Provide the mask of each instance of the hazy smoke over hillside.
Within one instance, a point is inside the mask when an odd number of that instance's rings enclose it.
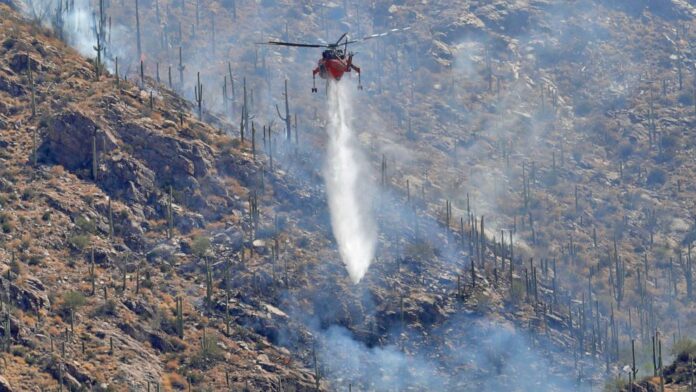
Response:
[[[361,154],[359,144],[351,127],[351,97],[347,90],[346,82],[342,83],[331,82],[329,86],[329,98],[328,102],[329,120],[327,130],[329,137],[327,165],[325,175],[333,232],[338,243],[341,256],[353,282],[358,283],[366,273],[374,254],[376,235],[375,223],[370,211],[371,182],[364,169],[365,158]]]

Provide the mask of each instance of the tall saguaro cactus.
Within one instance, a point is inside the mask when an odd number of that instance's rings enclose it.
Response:
[[[92,48],[96,51],[97,57],[95,61],[95,74],[97,81],[100,77],[101,73],[101,60],[102,52],[106,53],[105,40],[106,42],[106,28],[105,30],[106,18],[104,12],[104,0],[99,0],[99,21],[96,20],[96,15],[93,14],[94,33],[97,41],[96,45]]]
[[[241,134],[241,140],[243,143],[244,139],[244,132],[245,128],[248,128],[249,124],[249,110],[247,97],[246,78],[243,78],[243,93],[244,97],[243,106],[243,117],[242,125],[240,130]]]
[[[138,0],[135,0],[135,7],[136,25],[137,47],[138,60],[142,60],[142,52],[141,39],[140,31],[139,10],[139,5]]]
[[[212,51],[213,55],[215,55],[216,49],[216,37],[215,18],[215,13],[211,13],[211,37],[212,43],[211,41],[212,47]]]
[[[183,70],[184,72],[185,66],[183,65],[182,56],[182,48],[183,47],[179,46],[179,63],[178,67],[180,79],[179,82],[180,84],[180,88],[183,89],[184,79],[184,75]]]
[[[27,52],[26,58],[27,56],[27,67],[28,77],[31,87],[31,104],[32,118],[36,116],[36,110],[35,89],[36,91],[32,67],[32,59]]]
[[[200,81],[200,72],[198,72],[197,75],[197,83],[194,89],[195,95],[195,99],[197,103],[198,109],[198,117],[200,121],[202,118],[202,104],[203,96],[202,98],[203,91],[203,87]]]
[[[96,132],[94,133],[92,137],[92,176],[94,181],[96,182],[98,177],[98,161],[96,137]]]
[[[291,141],[292,128],[291,125],[291,118],[289,106],[288,87],[288,82],[286,78],[284,87],[285,109],[285,118],[281,115],[277,104],[276,106],[277,112],[280,119],[285,122],[286,128],[286,140]]]
[[[184,333],[183,309],[183,300],[181,297],[177,297],[176,300],[176,327],[177,333],[180,339],[183,339]]]

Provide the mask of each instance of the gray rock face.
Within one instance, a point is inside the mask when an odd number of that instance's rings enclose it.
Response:
[[[211,148],[198,141],[190,141],[178,139],[155,132],[138,123],[127,123],[120,127],[117,132],[121,139],[133,151],[133,155],[144,162],[156,175],[156,180],[159,185],[171,185],[177,189],[184,189],[190,191],[198,191],[199,185],[196,179],[204,177],[208,175],[212,166],[213,158]]]
[[[129,159],[120,154],[117,154],[105,160],[105,174],[98,181],[104,190],[115,198],[123,199],[131,203],[135,203],[144,204],[154,196],[158,191],[155,185],[155,173],[137,160]]]
[[[78,111],[65,111],[52,119],[40,152],[43,162],[59,164],[83,178],[91,178],[93,154],[92,141],[95,136],[99,163],[97,183],[106,193],[131,205],[148,205],[154,208],[143,209],[148,218],[163,218],[167,212],[166,201],[162,189],[172,186],[179,202],[203,214],[193,214],[174,209],[174,224],[181,232],[188,232],[203,225],[205,220],[219,216],[222,211],[226,211],[231,200],[223,183],[212,175],[215,158],[211,148],[198,140],[189,140],[164,134],[146,122],[128,122],[120,125],[117,130],[101,129],[95,121]],[[138,249],[142,247],[142,234],[134,227],[130,231],[132,236],[129,246]],[[201,193],[220,197],[215,205],[210,205]]]
[[[38,312],[41,308],[50,306],[50,302],[44,287],[42,283],[37,279],[32,277],[28,277],[21,286],[14,283],[10,282],[9,287],[9,292],[11,297],[15,302],[17,306],[23,310],[29,310],[33,312]]]
[[[477,16],[471,13],[466,12],[453,22],[434,27],[434,35],[448,45],[457,44],[459,40],[463,39],[467,36],[477,36],[483,33],[485,25]]]
[[[68,111],[60,114],[52,118],[43,144],[40,149],[42,160],[63,165],[67,169],[72,171],[90,167],[92,160],[92,138],[96,137],[97,150],[101,155],[116,148],[117,142],[114,136],[108,131],[99,130],[98,125],[90,118],[76,111]]]
[[[4,91],[14,97],[17,97],[25,94],[25,90],[22,85],[10,79],[1,74],[0,75],[0,91]]]
[[[453,55],[450,49],[446,44],[442,42],[437,40],[433,40],[432,45],[429,51],[431,61],[428,64],[429,68],[436,71],[439,69],[446,69],[451,67],[453,59]]]

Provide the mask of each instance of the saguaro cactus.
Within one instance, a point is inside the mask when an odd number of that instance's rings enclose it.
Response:
[[[118,63],[118,57],[116,57],[115,60],[115,82],[116,88],[120,88],[120,81]]]
[[[90,263],[88,269],[91,285],[91,295],[94,296],[96,292],[96,281],[95,264],[94,249],[93,246],[91,250]]]
[[[112,201],[110,197],[108,197],[108,214],[109,232],[109,236],[113,238],[114,233],[113,212],[112,205]]]
[[[27,52],[26,58],[27,56],[27,67],[28,77],[31,87],[31,107],[32,113],[31,118],[35,117],[36,113],[35,87],[35,84],[33,76],[32,63],[32,59]]]
[[[183,72],[185,68],[183,64],[182,57],[182,48],[183,47],[179,46],[179,63],[178,67],[180,79],[179,84],[180,82],[180,88],[183,89],[184,80],[184,76]]]
[[[195,99],[197,103],[198,109],[198,117],[200,121],[202,118],[202,106],[203,96],[202,98],[203,91],[203,87],[200,81],[200,72],[198,72],[197,75],[197,83],[194,89],[195,95]]]
[[[183,309],[183,300],[181,297],[177,297],[176,300],[176,328],[179,338],[183,339],[184,335]]]
[[[135,8],[136,24],[136,28],[137,48],[138,60],[142,60],[142,54],[141,37],[140,32],[139,11],[139,7],[138,0],[135,0]]]
[[[243,78],[243,92],[244,96],[243,107],[243,121],[241,129],[241,140],[243,143],[244,139],[244,131],[249,125],[249,109],[247,97],[246,78]]]
[[[212,47],[212,51],[213,55],[215,54],[216,50],[216,38],[215,19],[215,13],[211,13],[211,37],[212,43],[211,41]]]
[[[209,261],[207,257],[206,257],[205,261],[206,273],[206,304],[210,307],[212,307],[213,285],[213,281],[212,274]]]
[[[96,182],[98,177],[98,160],[97,151],[96,136],[96,132],[94,133],[92,137],[92,176],[94,181]]]
[[[144,71],[144,61],[142,60],[140,60],[140,85],[143,90],[145,88]]]
[[[97,53],[97,57],[95,63],[95,71],[96,79],[99,80],[101,73],[101,56],[102,52],[106,53],[105,43],[106,39],[106,17],[104,13],[104,0],[99,0],[99,21],[96,20],[96,15],[93,14],[94,32],[97,42],[93,48]]]
[[[173,192],[171,184],[169,187],[168,199],[167,218],[168,228],[167,235],[168,233],[168,238],[172,239],[173,225],[173,219],[172,204]]]
[[[292,131],[291,122],[291,118],[289,106],[288,86],[288,82],[286,78],[284,87],[285,109],[285,118],[281,115],[277,104],[276,106],[277,112],[280,119],[285,122],[286,128],[286,140],[291,142]]]

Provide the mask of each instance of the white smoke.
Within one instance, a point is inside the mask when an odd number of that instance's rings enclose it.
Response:
[[[376,226],[371,211],[371,194],[372,184],[364,168],[365,159],[362,154],[356,137],[351,128],[351,97],[345,83],[330,82],[328,90],[329,102],[329,123],[327,129],[329,140],[327,166],[325,177],[333,232],[338,244],[342,259],[353,282],[358,283],[366,273],[373,258],[376,244]]]

